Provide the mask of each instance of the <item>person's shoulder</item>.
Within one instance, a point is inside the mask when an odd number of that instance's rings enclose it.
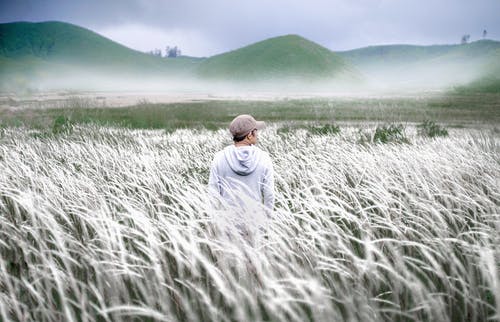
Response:
[[[214,155],[212,163],[214,164],[217,163],[223,158],[224,154],[224,149],[217,151]]]

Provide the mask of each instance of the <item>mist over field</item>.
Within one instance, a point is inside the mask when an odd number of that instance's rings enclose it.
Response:
[[[136,71],[102,68],[75,63],[56,65],[47,64],[19,72],[23,67],[11,72],[5,70],[0,80],[0,87],[3,92],[25,93],[51,91],[87,91],[105,92],[122,91],[165,92],[188,91],[227,94],[249,91],[260,91],[288,93],[312,92],[334,93],[347,93],[378,92],[382,93],[404,91],[421,92],[433,90],[448,91],[457,86],[466,85],[492,72],[490,60],[484,59],[470,62],[436,62],[432,61],[414,62],[406,64],[376,63],[352,67],[357,75],[340,75],[317,78],[297,73],[293,75],[257,75],[250,79],[241,78],[229,79],[222,77],[207,77],[189,73],[180,74],[169,71],[162,72],[154,71]]]
[[[488,69],[482,66],[477,69],[464,69],[460,64],[443,66],[432,66],[424,64],[404,67],[371,66],[362,72],[359,80],[351,80],[340,77],[331,79],[305,81],[298,77],[283,77],[279,79],[261,79],[252,81],[238,80],[228,81],[221,79],[208,80],[203,78],[187,76],[181,77],[162,76],[155,73],[139,73],[133,74],[116,72],[112,74],[84,67],[73,66],[63,69],[55,68],[45,71],[36,71],[23,76],[5,79],[2,83],[3,92],[23,93],[52,91],[95,92],[132,91],[147,92],[170,92],[187,91],[224,94],[236,94],[242,92],[273,92],[285,94],[316,92],[333,94],[340,93],[395,93],[403,91],[422,92],[436,90],[447,91],[456,86],[464,85],[478,79],[483,73],[479,69]]]

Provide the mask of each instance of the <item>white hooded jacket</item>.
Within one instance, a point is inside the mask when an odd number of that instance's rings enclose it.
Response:
[[[272,210],[274,206],[274,175],[272,162],[268,154],[254,145],[237,147],[232,144],[216,154],[211,165],[209,181],[209,190],[212,196],[217,198],[221,197],[224,201],[233,206],[242,206],[247,205],[252,202],[259,204],[263,204],[268,211]]]

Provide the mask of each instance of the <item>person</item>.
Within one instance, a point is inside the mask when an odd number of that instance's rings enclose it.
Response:
[[[217,210],[214,222],[223,240],[228,242],[239,250],[243,260],[237,256],[238,252],[229,252],[230,256],[222,252],[217,255],[217,262],[224,267],[233,267],[239,281],[255,281],[258,285],[263,286],[262,278],[259,273],[261,269],[254,250],[259,247],[262,235],[267,225],[267,219],[271,216],[274,205],[274,180],[273,165],[269,154],[257,147],[258,137],[258,132],[265,127],[265,122],[257,121],[250,115],[238,115],[228,126],[234,143],[217,152],[213,159],[210,170],[208,187],[214,205]]]
[[[265,127],[265,122],[257,121],[250,115],[243,114],[233,119],[229,126],[229,130],[232,136],[233,144],[216,153],[211,165],[209,177],[209,189],[211,197],[228,207],[237,208],[244,218],[239,218],[248,223],[257,218],[251,218],[263,213],[261,209],[267,218],[271,215],[274,205],[274,178],[273,165],[269,154],[256,146],[259,131]]]

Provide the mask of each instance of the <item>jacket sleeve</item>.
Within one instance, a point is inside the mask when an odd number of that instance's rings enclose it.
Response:
[[[274,189],[274,171],[272,163],[270,159],[269,160],[268,165],[266,170],[264,174],[262,189],[263,200],[265,207],[266,207],[269,214],[271,213],[274,207],[275,200]]]
[[[221,192],[220,187],[220,178],[217,169],[216,162],[215,157],[211,164],[209,176],[208,187],[209,193],[212,200],[218,200],[216,199],[220,197]]]

